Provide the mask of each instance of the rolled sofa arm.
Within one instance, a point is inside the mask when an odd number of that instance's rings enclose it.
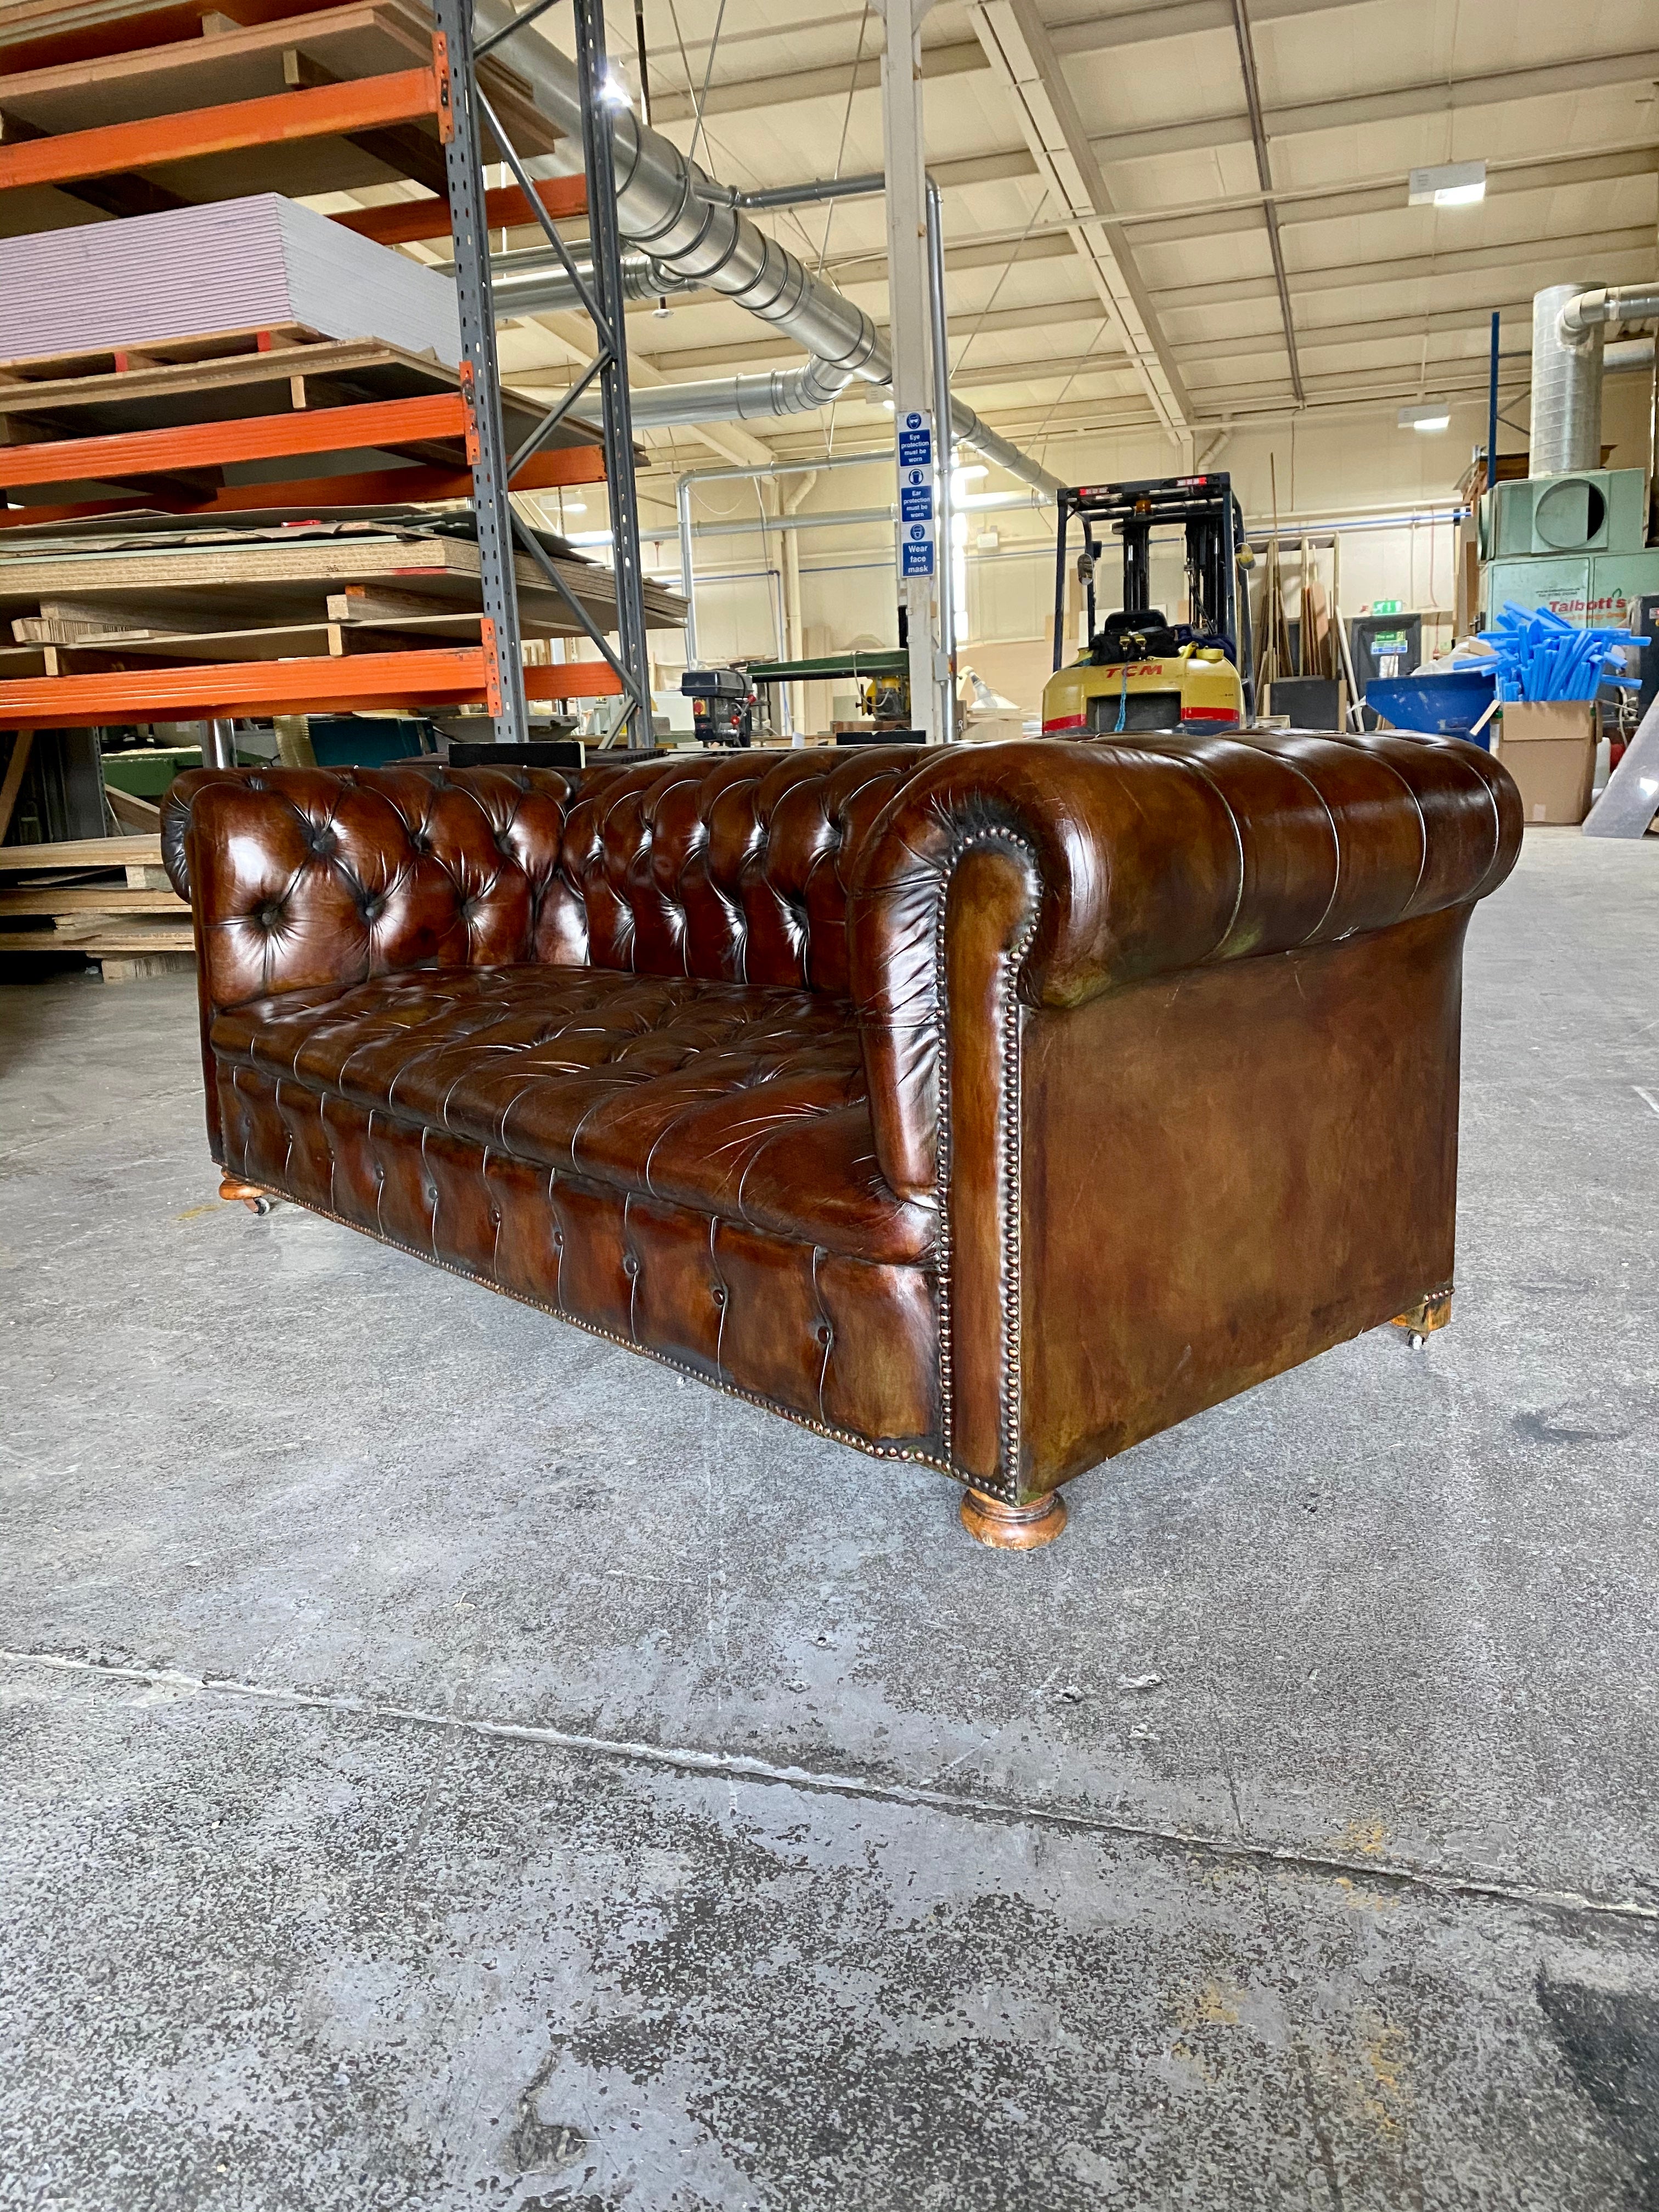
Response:
[[[1067,1006],[1158,973],[1322,944],[1479,898],[1502,883],[1517,856],[1523,825],[1518,794],[1507,774],[1482,750],[1460,741],[1390,736],[1351,738],[1267,734],[1256,738],[1096,744],[1035,740],[945,751],[898,791],[874,824],[854,868],[848,917],[850,976],[864,1039],[878,1160],[896,1192],[920,1197],[936,1182],[947,917],[952,879],[969,853],[999,851],[1026,877],[1028,912],[1013,916],[1009,945],[1019,951],[1018,995],[1028,1005]]]

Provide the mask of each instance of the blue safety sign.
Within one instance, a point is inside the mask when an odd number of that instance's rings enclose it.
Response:
[[[906,541],[902,547],[902,574],[906,577],[931,577],[934,572],[934,544],[929,538],[918,544]]]
[[[909,410],[899,418],[897,425],[897,459],[900,468],[931,467],[933,461],[933,441],[930,417],[922,410]]]
[[[933,495],[931,483],[915,488],[907,483],[901,487],[901,520],[908,523],[915,521],[925,522],[933,519]]]

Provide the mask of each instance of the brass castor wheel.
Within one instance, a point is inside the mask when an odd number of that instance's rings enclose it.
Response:
[[[222,1200],[230,1201],[240,1200],[256,1215],[265,1216],[272,1212],[276,1201],[266,1190],[228,1175],[222,1179],[219,1194]]]
[[[969,1487],[963,1493],[959,1510],[962,1524],[977,1541],[992,1548],[1030,1549],[1046,1546],[1060,1534],[1066,1523],[1067,1511],[1058,1491],[1024,1504],[1011,1504]]]
[[[1450,1319],[1452,1292],[1446,1291],[1425,1297],[1406,1311],[1394,1317],[1392,1325],[1407,1331],[1409,1348],[1415,1352],[1421,1352],[1426,1349],[1430,1334],[1448,1325]]]

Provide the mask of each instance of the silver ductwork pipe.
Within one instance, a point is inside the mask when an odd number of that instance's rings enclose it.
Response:
[[[1602,380],[1605,368],[1638,369],[1653,362],[1653,341],[1630,342],[1608,349],[1603,339],[1607,325],[1659,315],[1659,284],[1607,288],[1558,285],[1537,293],[1534,300],[1530,474],[1543,477],[1595,469],[1600,466]]]
[[[1606,374],[1631,374],[1652,369],[1656,361],[1656,339],[1650,337],[1611,342],[1604,345],[1603,368]]]
[[[851,380],[851,372],[836,370],[816,359],[800,368],[630,390],[630,405],[635,427],[664,428],[702,422],[757,420],[813,410],[833,401]]]
[[[1568,332],[1564,321],[1565,309],[1580,301],[1588,289],[1577,283],[1547,287],[1534,297],[1529,475],[1539,477],[1594,470],[1600,465],[1603,328],[1599,321]]]
[[[812,357],[808,366],[822,385],[834,374],[887,385],[891,378],[891,353],[870,317],[834,286],[812,275],[795,255],[761,231],[734,203],[736,195],[628,110],[618,108],[613,117],[617,225],[623,237],[674,280],[719,292],[785,333]],[[526,32],[504,50],[504,58],[527,85],[535,106],[579,149],[584,123],[575,66],[540,37]],[[1059,481],[1008,441],[988,431],[969,409],[952,404],[952,434],[1051,498]],[[475,19],[480,40],[510,28],[517,12],[503,0],[476,0]]]
[[[669,141],[620,106],[615,111],[613,132],[618,224],[623,235],[676,276],[719,290],[761,319],[783,326],[809,353],[854,374],[869,374],[882,348],[872,319],[834,287],[812,276],[798,258],[759,230],[731,202],[731,196]],[[536,106],[580,148],[584,124],[575,66],[538,35],[514,39],[503,57],[526,82]],[[481,37],[510,27],[515,12],[501,0],[477,0],[475,19]],[[873,371],[880,381],[885,363]]]
[[[1577,338],[1595,325],[1659,316],[1659,285],[1651,284],[1583,290],[1566,301],[1560,310],[1560,325],[1564,337]]]
[[[490,266],[492,295],[498,318],[575,310],[583,307],[581,296],[553,251],[507,253],[492,257]],[[623,255],[622,270],[624,297],[632,300],[656,298],[687,289],[644,254],[635,252]],[[595,280],[592,262],[584,258],[572,257],[581,279],[592,290]]]

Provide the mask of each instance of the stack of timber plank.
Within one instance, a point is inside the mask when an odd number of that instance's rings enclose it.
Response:
[[[159,830],[35,845],[0,846],[0,956],[19,952],[82,955],[99,963],[106,981],[123,981],[190,964],[194,952],[190,908],[174,893],[162,867]],[[27,732],[13,739],[13,761],[29,739]]]
[[[68,726],[173,720],[205,714],[263,716],[307,712],[457,707],[477,698],[481,656],[478,548],[463,528],[447,528],[428,510],[404,509],[306,524],[47,535],[13,531],[0,559],[0,614],[12,641],[0,649],[0,726]],[[580,635],[568,601],[527,555],[516,561],[523,628],[532,640]],[[600,627],[615,621],[612,576],[548,534],[541,541],[550,568]],[[526,670],[532,697],[605,695],[615,680],[603,663],[545,663]],[[678,619],[682,604],[674,594],[647,586],[647,620],[665,626]]]

